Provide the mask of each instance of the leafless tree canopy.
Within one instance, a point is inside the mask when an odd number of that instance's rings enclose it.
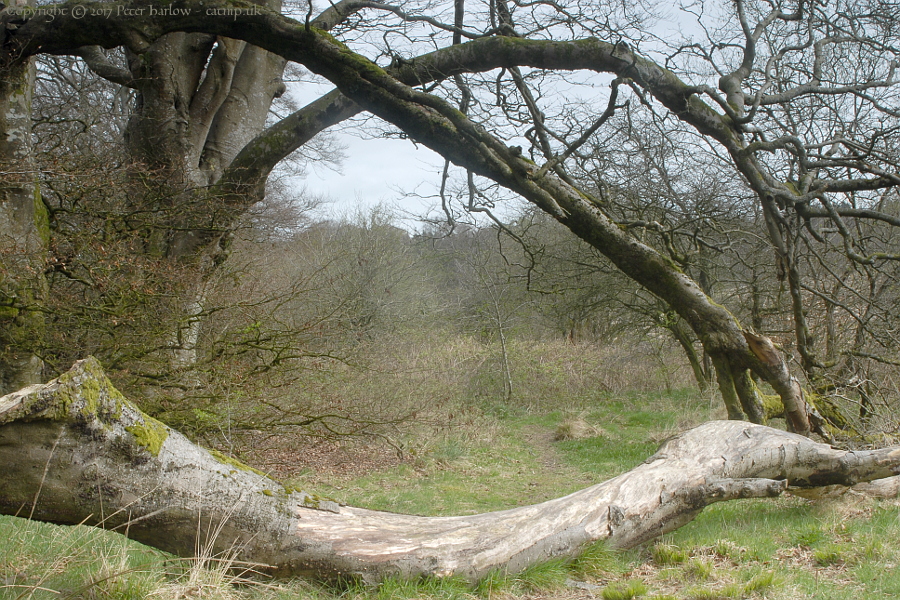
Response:
[[[48,57],[37,72],[51,96],[73,95],[64,115],[39,115],[32,132],[49,155],[73,149],[64,129],[92,128],[111,139],[120,136],[125,158],[109,223],[131,223],[131,246],[150,262],[161,257],[190,268],[176,322],[158,335],[177,370],[197,361],[199,328],[206,311],[210,278],[229,252],[232,231],[263,195],[263,184],[276,167],[299,149],[315,160],[328,152],[311,142],[318,133],[362,111],[381,118],[403,136],[436,150],[449,161],[437,195],[449,223],[476,212],[497,220],[496,205],[510,195],[520,196],[573,232],[648,293],[653,309],[689,355],[696,339],[708,359],[691,358],[699,381],[714,371],[731,418],[764,419],[755,378],[762,379],[781,397],[791,427],[800,433],[825,429],[818,410],[834,423],[825,406],[802,391],[809,381],[819,392],[852,387],[865,410],[880,392],[872,367],[896,365],[897,252],[891,237],[898,224],[898,86],[897,7],[887,2],[744,1],[694,4],[680,11],[647,3],[585,2],[387,3],[345,0],[327,7],[178,0],[164,7],[138,1],[15,5],[3,10],[2,62],[5,73],[2,157],[8,182],[4,218],[10,225],[3,255],[29,258],[10,262],[3,289],[6,385],[35,378],[35,356],[26,343],[41,327],[47,261],[56,259],[41,231],[46,216],[34,201],[37,180],[32,165],[30,102],[16,100],[34,89],[33,57]],[[268,110],[283,93],[286,60],[333,82],[335,91],[272,122]],[[112,109],[102,119],[84,120],[78,103],[89,103],[97,75],[115,86],[96,94]],[[74,191],[55,183],[61,201],[54,208],[70,207]],[[794,366],[771,343],[773,336],[798,360]],[[51,263],[49,271],[66,274],[66,264]]]

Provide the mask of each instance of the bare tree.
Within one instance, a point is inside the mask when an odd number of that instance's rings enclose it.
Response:
[[[500,2],[455,17],[452,25],[440,14],[370,3],[340,3],[316,19],[298,22],[263,9],[238,19],[214,11],[186,0],[178,5],[191,13],[152,21],[149,14],[137,18],[27,19],[7,11],[3,22],[10,24],[3,48],[8,61],[21,61],[35,53],[78,54],[85,45],[123,46],[168,65],[170,43],[189,48],[188,38],[201,40],[225,62],[228,45],[200,37],[162,37],[178,31],[198,31],[245,41],[300,64],[334,82],[344,97],[335,92],[272,128],[238,153],[213,189],[221,200],[215,222],[173,235],[168,248],[214,248],[232,214],[244,210],[246,200],[232,194],[256,185],[286,150],[303,143],[304,136],[361,108],[377,115],[473,174],[493,181],[534,203],[603,253],[626,274],[669,304],[691,327],[715,366],[721,391],[731,415],[758,418],[760,405],[750,370],[769,383],[783,399],[792,428],[805,433],[810,430],[809,412],[799,384],[767,337],[743,331],[733,315],[665,255],[622,227],[615,212],[607,207],[602,184],[595,191],[579,189],[567,162],[617,114],[627,115],[626,101],[647,116],[630,120],[632,128],[659,121],[677,123],[726,168],[739,175],[756,196],[790,294],[797,349],[807,372],[820,364],[807,331],[799,248],[821,238],[822,222],[837,230],[847,256],[856,263],[877,265],[895,258],[892,252],[864,252],[848,224],[849,218],[875,220],[895,227],[898,219],[873,201],[899,184],[894,161],[895,93],[894,16],[885,8],[798,4],[792,7],[739,1],[722,27],[706,29],[707,40],[677,48],[665,58],[652,48],[638,16],[627,6],[568,7],[537,4],[519,8]],[[542,96],[562,71],[583,69],[615,76],[591,117],[560,128],[542,107]],[[481,77],[493,81],[503,119],[477,94],[467,117],[457,109],[460,91],[471,87]],[[346,18],[349,27],[334,31],[357,44],[358,53],[323,31]],[[502,141],[517,135],[533,140],[528,152]],[[173,137],[161,149],[181,147],[185,138]],[[195,68],[181,71],[199,76],[197,53],[189,54]],[[473,76],[459,85],[458,74],[497,74]],[[412,54],[437,44],[437,49],[417,57]],[[401,23],[415,24],[404,31],[392,27]],[[361,9],[373,18],[356,18]],[[420,86],[437,83],[426,92]]]

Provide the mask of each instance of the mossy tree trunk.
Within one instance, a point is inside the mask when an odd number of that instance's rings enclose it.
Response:
[[[158,370],[193,383],[208,280],[228,254],[229,233],[248,208],[263,199],[266,176],[282,160],[328,126],[358,112],[358,108],[338,93],[330,94],[267,128],[266,121],[274,98],[283,91],[284,58],[243,41],[207,33],[171,32],[126,44],[126,62],[118,63],[99,45],[78,45],[70,54],[80,56],[98,76],[133,90],[136,100],[124,135],[123,150],[135,171],[131,188],[118,190],[121,202],[112,212],[141,240],[130,247],[154,259],[176,261],[185,298],[173,299],[168,339],[147,343],[163,348]],[[29,349],[41,346],[41,297],[46,287],[43,272],[50,229],[40,194],[31,144],[31,96],[34,73],[32,61],[19,54],[18,41],[11,38],[23,11],[11,11],[3,16],[15,22],[3,30],[5,68],[0,76],[0,162],[2,173],[0,226],[0,394],[40,379],[42,363]],[[331,6],[311,23],[326,30],[353,12],[346,0]],[[276,11],[281,5],[277,0],[260,3]]]
[[[459,576],[475,581],[495,569],[518,570],[551,558],[575,556],[587,544],[602,539],[617,547],[631,547],[685,525],[710,503],[739,498],[778,496],[790,485],[808,488],[835,484],[848,485],[889,477],[900,472],[900,449],[844,452],[793,434],[739,421],[713,421],[670,439],[642,464],[617,478],[542,504],[477,515],[454,517],[408,516],[349,507],[279,483],[238,462],[204,450],[161,423],[143,414],[110,385],[97,361],[89,358],[49,384],[33,386],[0,398],[0,512],[63,524],[89,523],[122,532],[139,541],[184,556],[193,556],[199,547],[214,552],[236,552],[239,559],[265,564],[274,574],[361,578],[372,582],[388,576]]]
[[[40,381],[43,362],[33,353],[42,334],[43,315],[37,308],[45,290],[44,267],[49,233],[46,209],[42,201],[32,150],[31,131],[31,102],[35,73],[32,59],[12,61],[0,68],[0,395]]]

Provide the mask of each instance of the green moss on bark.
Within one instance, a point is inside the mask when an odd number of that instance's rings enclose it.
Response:
[[[92,357],[81,362],[79,368],[70,370],[59,377],[54,410],[51,413],[51,417],[59,419],[79,418],[90,419],[95,418],[105,426],[109,426],[114,421],[121,417],[123,404],[126,400],[122,394],[112,386],[98,361]]]
[[[34,199],[34,224],[36,232],[41,242],[43,248],[48,248],[50,243],[50,228],[49,213],[46,206],[43,201],[39,185],[35,184],[33,193]]]
[[[768,394],[758,393],[762,403],[766,419],[778,418],[784,416],[784,407],[781,398],[776,394]]]
[[[146,450],[155,457],[158,456],[164,443],[168,436],[168,429],[165,425],[149,416],[143,415],[143,423],[125,427],[126,430],[133,435],[137,444]]]
[[[823,416],[826,422],[825,425],[832,435],[840,435],[856,437],[860,435],[858,431],[853,427],[837,405],[830,399],[826,396],[821,395],[814,392],[807,391],[805,397],[807,402]]]
[[[252,472],[263,477],[269,477],[261,471],[243,463],[242,462],[219,451],[212,449],[207,451],[219,462],[233,467],[239,470]]]
[[[110,431],[121,421],[127,400],[112,384],[106,376],[99,362],[92,357],[81,362],[78,368],[69,371],[58,378],[58,386],[55,392],[55,402],[48,414],[51,418],[63,420],[74,420],[98,423],[103,429]],[[134,424],[124,426],[125,430],[133,436],[136,444],[154,456],[158,455],[168,435],[168,428],[162,423],[136,410],[137,418]]]

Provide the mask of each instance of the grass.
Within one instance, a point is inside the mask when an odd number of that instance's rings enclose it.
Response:
[[[595,477],[557,459],[557,452],[550,441],[551,431],[536,424],[540,419],[531,416],[507,419],[502,423],[482,423],[463,440],[456,438],[444,439],[420,451],[412,461],[393,470],[368,474],[351,480],[320,474],[310,474],[290,481],[297,487],[315,485],[319,492],[352,505],[404,513],[438,515],[471,514],[536,503],[582,488],[596,481]],[[559,415],[550,415],[544,419],[550,423],[559,420]],[[547,461],[551,461],[554,468],[548,468]]]
[[[165,582],[161,575],[167,558],[164,554],[127,539],[123,536],[98,530],[88,526],[62,527],[10,517],[0,517],[0,537],[4,542],[0,547],[0,598],[37,598],[82,597],[88,589],[113,597],[125,599],[146,597]]]
[[[900,513],[897,502],[854,498],[820,501],[786,497],[773,500],[745,500],[712,505],[690,524],[654,542],[627,552],[612,551],[602,544],[592,545],[576,561],[551,561],[517,574],[496,571],[473,587],[456,579],[409,581],[389,579],[373,589],[353,585],[328,589],[305,581],[259,582],[253,585],[235,585],[228,572],[212,562],[188,563],[112,534],[85,527],[61,527],[0,516],[0,600],[24,598],[174,598],[347,600],[399,600],[426,598],[448,600],[599,597],[608,600],[636,598],[694,600],[718,598],[819,599],[893,598],[900,595]],[[653,454],[660,440],[711,417],[709,401],[688,390],[669,393],[619,391],[592,393],[582,389],[582,401],[570,408],[532,398],[503,412],[479,411],[462,426],[406,441],[407,458],[401,465],[356,476],[321,473],[301,475],[294,482],[351,504],[408,513],[436,515],[477,513],[545,501],[621,473]],[[570,419],[578,419],[597,435],[555,442],[555,432]]]
[[[227,557],[212,557],[201,552],[197,559],[181,559],[142,545],[121,535],[86,526],[63,527],[7,516],[0,517],[0,574],[0,599],[31,599],[54,598],[77,599],[112,598],[120,600],[166,599],[196,597],[229,600],[237,597],[235,585],[249,583],[259,586],[263,583],[248,579],[247,574],[253,572],[252,565],[239,564]]]

